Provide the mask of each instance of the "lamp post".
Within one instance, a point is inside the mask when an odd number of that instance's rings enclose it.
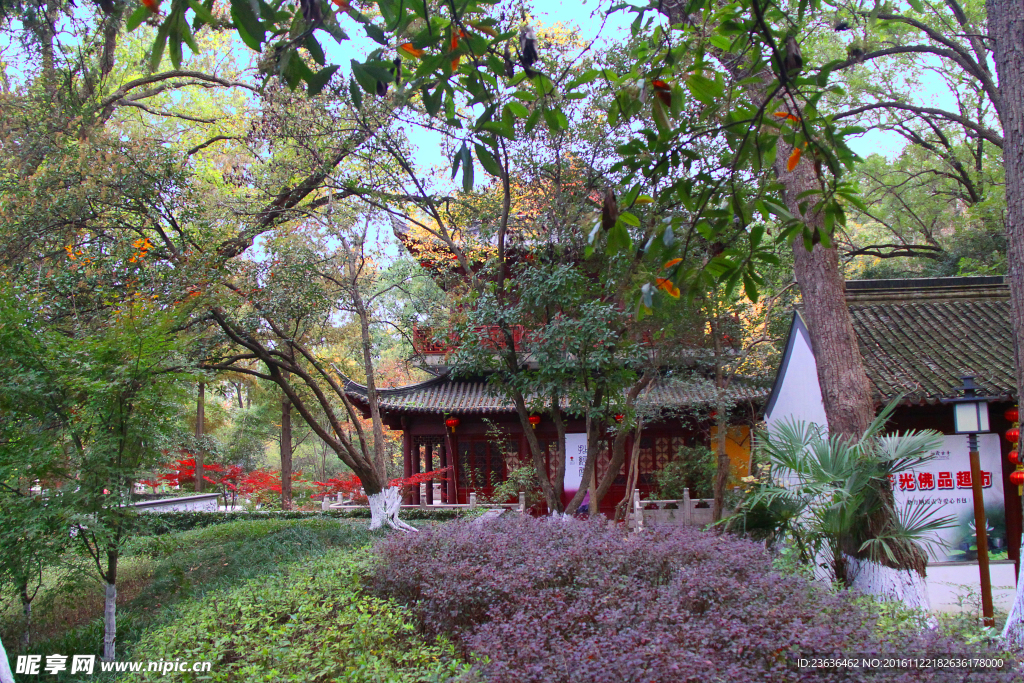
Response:
[[[994,626],[993,606],[989,566],[987,533],[977,435],[989,431],[988,402],[986,398],[978,396],[973,376],[962,376],[963,386],[963,397],[942,400],[946,403],[951,403],[954,407],[954,426],[956,434],[967,434],[968,440],[975,521],[976,541],[980,578],[984,625]]]

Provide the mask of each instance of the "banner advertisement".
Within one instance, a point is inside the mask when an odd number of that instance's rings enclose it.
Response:
[[[933,542],[923,544],[932,562],[977,561],[971,472],[968,447],[968,435],[945,435],[943,446],[933,452],[934,459],[915,469],[906,471],[890,477],[898,510],[913,512],[912,506],[925,506],[934,517],[953,517],[953,526],[931,533],[929,537]],[[1007,559],[1007,537],[1001,462],[1000,437],[997,433],[978,434],[980,465],[988,535],[989,555],[991,560]]]
[[[566,495],[571,496],[580,488],[584,468],[586,464],[587,454],[587,433],[567,433],[565,437],[566,449],[566,464],[564,482],[564,490]]]

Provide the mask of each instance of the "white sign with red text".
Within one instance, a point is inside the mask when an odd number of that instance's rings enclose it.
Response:
[[[939,542],[925,545],[933,561],[965,561],[976,560],[972,482],[967,435],[946,435],[942,446],[933,453],[934,459],[914,469],[890,477],[897,506],[900,510],[906,505],[926,505],[935,516],[953,516],[953,526],[933,532],[930,537]],[[1006,532],[1000,444],[1000,435],[992,433],[978,435],[983,495],[986,510],[990,555],[997,560],[1006,552]]]
[[[582,480],[582,474],[587,460],[587,439],[585,433],[567,433],[565,437],[566,449],[566,462],[564,482],[564,492],[571,497],[580,487]]]

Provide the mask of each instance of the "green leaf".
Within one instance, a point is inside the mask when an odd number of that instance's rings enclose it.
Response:
[[[165,21],[160,27],[154,42],[150,58],[149,67],[151,72],[157,71],[161,62],[167,39],[167,22]]]
[[[709,42],[715,47],[725,52],[731,51],[732,47],[732,41],[726,36],[719,34],[714,34],[709,38]]]
[[[619,220],[628,225],[636,227],[640,227],[640,222],[638,218],[633,214],[629,212],[622,212],[619,216]]]
[[[197,18],[205,24],[214,24],[216,20],[211,11],[196,0],[188,0],[188,5],[192,8],[195,13]]]
[[[441,107],[443,92],[443,88],[437,87],[432,94],[425,85],[422,91],[423,102],[428,114],[433,117],[437,115]]]
[[[525,125],[525,131],[528,135],[535,128],[541,117],[541,109],[537,108],[530,116]]]
[[[512,101],[505,105],[504,110],[509,111],[517,117],[523,119],[528,118],[530,114],[529,110],[522,104],[516,101]]]
[[[330,65],[332,66],[326,67],[306,78],[308,94],[312,96],[319,94],[327,84],[335,72],[339,69],[339,65]]]
[[[759,295],[758,286],[754,280],[748,272],[744,271],[742,276],[744,288],[744,292],[749,300],[753,303],[757,303]]]
[[[923,12],[924,10],[922,3],[918,0],[907,0],[909,5],[917,12]]]
[[[462,146],[459,150],[455,155],[453,159],[451,179],[454,180],[457,174],[463,159],[462,151],[466,146],[465,142],[463,142]]]
[[[599,71],[593,69],[589,69],[566,85],[566,90],[572,90],[578,87],[589,83],[595,80],[601,75]]]
[[[310,34],[303,42],[303,46],[309,51],[310,55],[315,62],[321,66],[324,66],[326,61],[325,55],[322,48],[314,35]]]
[[[388,46],[388,41],[383,29],[373,24],[364,24],[364,30],[369,37],[376,42],[384,46]]]
[[[126,31],[131,32],[140,25],[150,15],[150,11],[143,5],[139,5],[129,17],[126,23]]]
[[[349,90],[355,107],[358,110],[362,108],[362,89],[354,78],[349,80]]]
[[[543,116],[550,130],[554,132],[558,132],[563,129],[555,111],[544,107],[543,112]]]
[[[492,175],[501,178],[504,174],[503,169],[497,160],[487,148],[479,144],[475,144],[474,147],[477,157],[486,171]]]
[[[706,77],[700,74],[694,73],[687,78],[686,83],[688,88],[695,98],[701,102],[708,105],[713,104],[715,99],[724,95],[724,89],[721,83]]]
[[[265,31],[262,23],[255,13],[249,0],[231,0],[231,17],[240,37],[247,46],[258,52],[262,50],[262,44],[265,40]]]

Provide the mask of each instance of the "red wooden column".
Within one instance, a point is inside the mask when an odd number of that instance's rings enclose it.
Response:
[[[420,444],[412,443],[412,474],[416,474],[420,473],[420,457]],[[417,485],[413,487],[411,504],[416,505],[420,505],[420,497],[419,486]]]
[[[433,472],[433,444],[428,442],[425,446],[424,472]],[[426,505],[433,505],[433,479],[426,481]]]
[[[457,439],[456,435],[452,432],[447,440],[448,448],[446,449],[447,453],[447,465],[451,467],[445,487],[447,492],[447,502],[454,504],[458,504],[457,482],[458,472]]]
[[[443,443],[439,447],[439,466],[442,470],[447,467],[448,461],[448,454],[447,449]],[[445,504],[449,503],[446,480],[442,480],[441,485],[441,503]]]
[[[406,479],[412,475],[412,437],[408,422],[408,418],[403,416],[401,419],[401,423],[403,430],[403,475]],[[407,504],[410,502],[411,494],[406,494],[405,499],[403,503]]]

